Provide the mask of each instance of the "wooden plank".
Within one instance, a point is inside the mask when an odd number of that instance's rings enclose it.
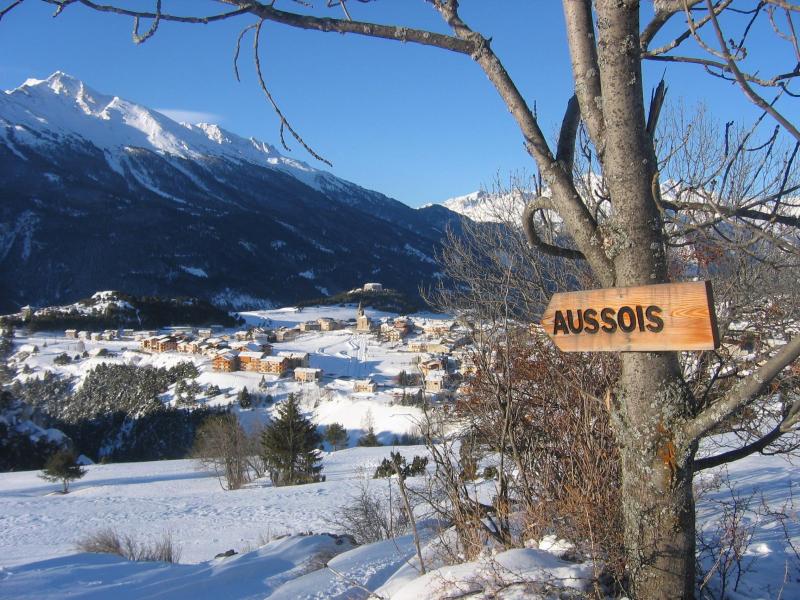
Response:
[[[711,350],[719,347],[719,340],[710,281],[702,281],[621,288],[613,288],[554,294],[543,315],[541,324],[559,349],[566,352]]]

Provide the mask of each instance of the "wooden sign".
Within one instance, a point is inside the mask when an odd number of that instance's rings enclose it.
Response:
[[[554,294],[542,317],[542,326],[560,350],[569,352],[710,350],[719,347],[719,340],[710,281],[702,281],[621,288],[613,288]]]

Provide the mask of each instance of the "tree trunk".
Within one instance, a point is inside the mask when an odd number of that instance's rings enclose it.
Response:
[[[675,356],[667,353],[628,353],[623,358],[623,373],[619,383],[622,396],[618,429],[621,446],[622,472],[622,495],[627,565],[632,595],[637,599],[676,598],[692,598],[694,593],[695,545],[695,517],[692,484],[692,459],[696,449],[694,445],[686,447],[675,435],[674,424],[682,422],[690,400],[683,385]]]
[[[679,438],[680,427],[690,416],[693,399],[684,382],[676,353],[628,353],[622,354],[622,370],[614,414],[617,436],[621,447],[626,556],[631,589],[636,599],[693,598],[695,537],[691,463],[696,447]],[[657,179],[657,164],[652,142],[647,132],[638,34],[640,3],[634,0],[597,0],[598,60],[602,94],[604,133],[602,165],[615,212],[604,233],[604,247],[614,266],[615,285],[621,287],[669,282],[663,224],[652,192]]]

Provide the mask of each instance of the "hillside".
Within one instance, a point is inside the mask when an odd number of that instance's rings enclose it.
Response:
[[[420,284],[436,276],[435,252],[446,226],[458,227],[459,217],[441,206],[418,210],[280,154],[273,146],[254,139],[245,139],[212,124],[180,124],[153,110],[115,96],[106,96],[60,71],[45,80],[28,80],[21,87],[0,94],[0,312],[11,312],[26,304],[45,306],[87,296],[97,289],[120,289],[136,295],[195,296],[229,308],[263,307],[342,292],[363,281],[378,281],[415,297]]]

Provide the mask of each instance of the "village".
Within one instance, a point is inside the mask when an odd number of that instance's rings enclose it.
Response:
[[[158,330],[110,329],[99,332],[71,329],[64,330],[65,341],[91,358],[104,359],[123,353],[139,362],[142,355],[169,362],[185,357],[195,363],[210,381],[224,382],[231,391],[268,382],[273,390],[295,390],[287,384],[294,382],[307,393],[313,386],[323,393],[373,395],[383,392],[392,402],[411,396],[432,401],[450,399],[474,367],[467,346],[469,338],[467,329],[453,320],[432,314],[401,316],[367,309],[360,305],[295,308],[241,313],[246,325],[237,330],[215,325],[203,327],[173,326]],[[380,284],[365,284],[364,290],[380,290]]]

